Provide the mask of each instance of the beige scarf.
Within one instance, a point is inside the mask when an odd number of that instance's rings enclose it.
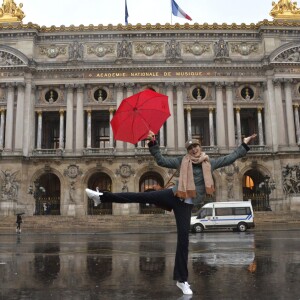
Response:
[[[183,158],[181,163],[179,181],[178,185],[178,189],[176,193],[176,196],[183,199],[192,198],[196,198],[196,189],[194,181],[193,170],[192,164],[201,164],[202,162],[202,167],[205,185],[207,195],[208,194],[213,194],[215,190],[214,187],[214,183],[211,172],[211,165],[209,161],[209,157],[203,151],[198,158],[187,153]]]

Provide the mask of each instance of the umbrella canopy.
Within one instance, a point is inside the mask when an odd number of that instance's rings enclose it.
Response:
[[[147,137],[149,130],[153,131],[156,134],[170,115],[167,96],[148,89],[133,95],[123,100],[120,105],[111,121],[111,125],[114,133],[114,139],[135,144],[139,141],[144,139]]]

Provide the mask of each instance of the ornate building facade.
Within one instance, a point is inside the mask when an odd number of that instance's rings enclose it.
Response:
[[[75,216],[90,214],[135,214],[153,212],[153,208],[136,204],[127,205],[113,204],[95,208],[83,192],[86,187],[114,191],[144,191],[155,188],[157,184],[163,186],[172,175],[173,171],[157,167],[144,142],[133,145],[115,140],[110,126],[110,120],[123,99],[147,88],[168,95],[171,116],[160,131],[158,137],[162,151],[169,157],[185,154],[184,143],[189,138],[201,139],[204,151],[213,157],[227,154],[242,142],[243,137],[256,132],[258,137],[247,156],[228,167],[215,171],[214,178],[217,187],[215,197],[206,201],[252,200],[256,209],[289,210],[300,210],[300,124],[299,115],[300,93],[300,30],[299,11],[275,8],[283,1],[279,1],[272,9],[274,21],[265,20],[256,24],[170,25],[115,25],[42,27],[31,23],[23,24],[12,11],[2,14],[3,21],[0,26],[0,215],[9,215],[20,209],[28,214],[48,213]],[[52,209],[44,210],[46,202]]]

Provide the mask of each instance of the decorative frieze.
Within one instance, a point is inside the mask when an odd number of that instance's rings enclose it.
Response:
[[[300,165],[292,165],[288,164],[282,169],[283,183],[283,188],[285,193],[288,194],[296,194],[300,193]]]
[[[250,55],[251,53],[258,52],[259,47],[258,44],[259,43],[247,43],[243,42],[245,43],[235,43],[231,44],[231,52],[233,53],[237,53],[244,56]]]
[[[48,46],[40,46],[40,54],[43,55],[44,55],[50,58],[55,58],[59,55],[65,55],[66,53],[66,46],[61,46],[52,45]]]
[[[90,56],[90,54],[94,54],[99,57],[103,57],[108,54],[114,53],[115,51],[115,49],[113,45],[103,44],[104,43],[99,43],[99,44],[92,46],[87,45],[87,52]]]
[[[75,60],[75,61],[79,60],[83,60],[84,54],[84,46],[83,44],[78,42],[79,41],[74,41],[73,43],[69,45],[69,59],[71,60]]]
[[[183,44],[183,52],[186,53],[191,53],[195,55],[196,56],[200,56],[204,53],[206,52],[210,52],[210,44],[202,44],[198,42],[194,42],[193,44]]]
[[[150,43],[137,43],[135,46],[135,52],[138,53],[142,53],[146,55],[147,56],[151,56],[157,53],[162,53],[163,51],[163,44],[161,43],[154,43],[148,42]]]
[[[17,175],[19,171],[12,172],[8,170],[2,171],[1,169],[2,184],[0,187],[1,197],[0,197],[2,201],[17,201],[20,182],[17,178]]]

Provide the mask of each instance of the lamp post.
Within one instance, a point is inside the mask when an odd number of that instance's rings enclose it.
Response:
[[[270,203],[269,202],[269,197],[273,189],[274,190],[276,187],[275,183],[274,181],[270,181],[270,177],[267,175],[264,176],[264,181],[259,184],[259,188],[264,194],[264,201],[263,205],[265,210],[270,211],[271,211]]]
[[[35,180],[34,183],[34,188],[31,184],[28,189],[28,194],[34,195],[32,196],[34,197],[36,204],[35,215],[37,215],[41,213],[41,205],[40,201],[39,201],[42,196],[43,195],[44,195],[46,191],[44,187],[40,186],[40,184],[38,180]]]

